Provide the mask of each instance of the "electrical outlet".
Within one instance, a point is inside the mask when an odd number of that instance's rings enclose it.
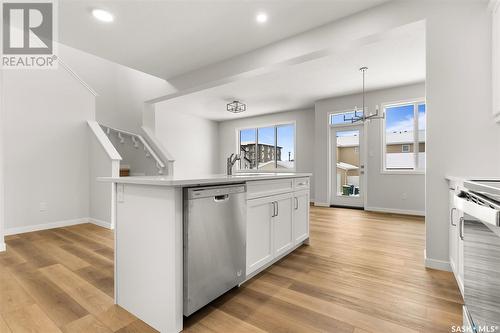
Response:
[[[39,210],[40,212],[44,212],[47,211],[47,203],[45,202],[40,202],[39,205]]]
[[[404,194],[403,192],[401,196],[402,200],[406,200],[407,198],[407,194],[405,191]]]

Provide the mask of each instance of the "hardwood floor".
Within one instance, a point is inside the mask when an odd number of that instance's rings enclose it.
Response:
[[[113,280],[113,235],[112,231],[89,224],[75,226],[10,236],[6,239],[7,251],[0,254],[0,333],[33,332],[47,333],[54,332],[108,333],[115,332],[123,333],[132,332],[157,332],[124,310],[113,304],[114,291]]]
[[[461,296],[451,273],[425,269],[423,265],[424,225],[422,218],[372,213],[355,210],[311,207],[311,244],[298,249],[287,257],[243,285],[226,294],[185,321],[185,332],[349,332],[353,333],[404,332],[450,332],[450,325],[461,325]],[[156,332],[150,327],[113,303],[113,235],[111,231],[89,224],[6,237],[8,250],[0,255],[0,333],[33,332],[95,332],[99,333]]]

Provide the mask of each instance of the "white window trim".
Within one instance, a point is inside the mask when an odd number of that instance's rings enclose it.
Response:
[[[410,104],[414,104],[414,119],[416,119],[414,122],[414,133],[417,133],[414,137],[414,165],[417,166],[418,164],[418,151],[419,147],[418,136],[418,105],[423,103],[426,104],[425,98],[420,98],[403,100],[392,102],[381,103],[381,109],[385,116],[386,108],[391,107]],[[402,175],[425,175],[425,169],[399,170],[386,169],[386,135],[385,131],[386,125],[386,116],[380,123],[381,146],[381,169],[380,173],[387,175],[395,174]],[[427,112],[427,105],[426,107],[426,114]]]
[[[410,144],[402,144],[402,153],[410,153]],[[405,147],[407,148],[405,151]]]
[[[240,131],[245,130],[262,128],[269,127],[277,127],[289,125],[293,125],[294,131],[293,130],[294,140],[294,167],[289,169],[273,169],[269,170],[249,169],[240,169],[240,164],[238,163],[236,164],[235,171],[237,173],[283,173],[296,172],[297,166],[297,137],[296,135],[297,131],[296,120],[291,120],[289,121],[284,121],[268,123],[258,123],[253,126],[247,126],[243,127],[235,128],[236,145],[235,150],[236,154],[239,154],[240,150]],[[275,144],[277,144],[277,138],[274,139],[276,140]]]

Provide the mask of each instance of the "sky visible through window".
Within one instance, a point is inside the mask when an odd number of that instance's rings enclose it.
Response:
[[[426,130],[426,116],[425,118],[426,110],[426,105],[424,104],[419,104],[418,107],[418,114],[419,126],[418,124],[419,130]]]
[[[282,160],[287,161],[290,155],[290,160],[295,160],[294,153],[295,152],[294,145],[294,125],[288,125],[286,126],[280,126],[277,128],[278,140],[277,145],[282,147]]]
[[[274,127],[265,127],[263,128],[258,128],[258,138],[259,144],[265,144],[274,146],[275,142],[274,131]]]
[[[256,130],[254,129],[248,129],[244,130],[241,130],[240,133],[240,137],[241,143],[251,142],[255,142],[256,138]]]
[[[414,116],[413,103],[408,105],[404,105],[392,107],[386,109],[386,132],[395,132],[414,131]],[[418,104],[418,126],[419,130],[425,130],[426,128],[425,116],[426,108],[425,104]]]
[[[395,132],[414,131],[414,107],[412,103],[408,105],[404,105],[392,107],[386,109],[386,132],[390,133]]]
[[[354,111],[351,112],[342,113],[332,114],[331,116],[330,123],[335,125],[342,124],[350,124],[353,122],[348,119],[350,119],[354,117],[355,113]],[[361,110],[357,112],[358,117],[359,116],[363,114],[362,113]],[[345,121],[344,119],[344,115],[346,119]]]

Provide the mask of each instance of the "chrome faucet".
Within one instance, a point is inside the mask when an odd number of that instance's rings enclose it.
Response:
[[[233,173],[233,167],[236,162],[236,161],[240,160],[240,155],[232,153],[227,159],[227,175],[232,175]]]

